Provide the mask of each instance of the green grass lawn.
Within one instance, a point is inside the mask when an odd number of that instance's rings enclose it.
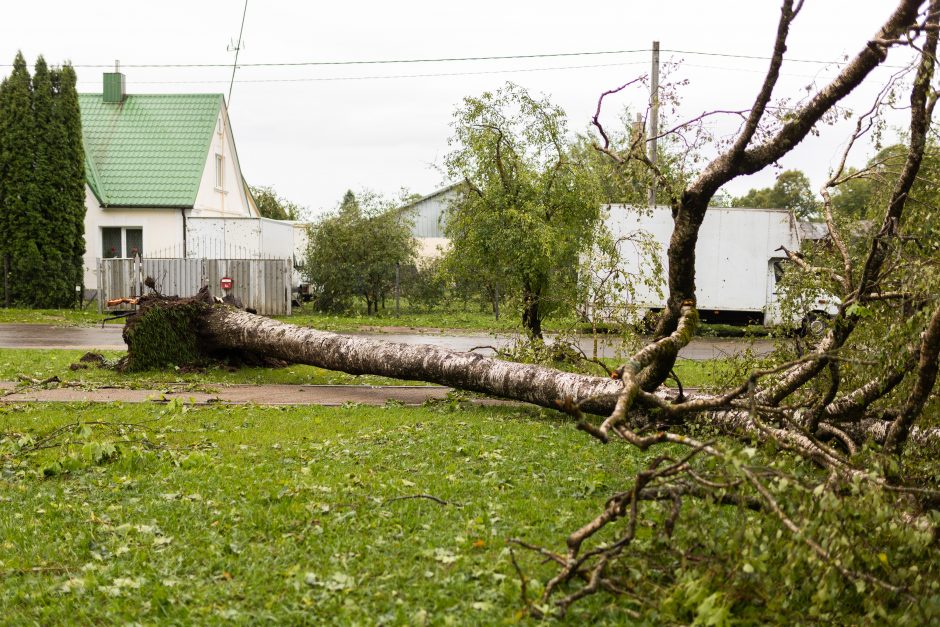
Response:
[[[516,333],[521,331],[521,323],[518,317],[508,312],[497,320],[489,312],[447,311],[420,312],[405,310],[397,317],[392,309],[383,310],[373,316],[363,313],[331,314],[314,311],[310,305],[295,309],[292,316],[280,316],[275,319],[297,325],[313,327],[321,330],[339,332],[352,332],[384,327],[402,327],[415,330],[484,333]],[[93,305],[86,310],[56,309],[52,310],[10,309],[0,308],[0,323],[39,324],[58,326],[85,326],[103,323],[109,314],[99,314]],[[712,337],[760,337],[769,335],[770,329],[760,326],[738,326],[714,324],[702,324],[698,335]],[[591,333],[591,326],[577,321],[573,317],[549,318],[542,323],[546,333]],[[600,334],[618,333],[622,330],[616,325],[601,324]],[[105,324],[123,325],[123,319],[109,320]]]
[[[0,324],[13,323],[39,324],[57,326],[74,326],[91,325],[101,322],[106,316],[98,313],[95,305],[89,305],[88,309],[83,310],[67,309],[52,309],[48,310],[34,309],[0,308]],[[119,320],[114,322],[121,324],[124,323]]]
[[[183,623],[500,624],[520,620],[519,584],[505,542],[515,537],[561,549],[566,534],[590,518],[640,461],[619,445],[604,446],[585,436],[558,414],[507,408],[455,409],[450,403],[428,408],[192,408],[173,405],[32,405],[0,409],[0,604],[5,624]],[[575,607],[570,622],[625,622],[622,602],[597,597]],[[553,570],[526,551],[516,554],[536,592]],[[86,428],[61,431],[40,450],[25,454],[22,448],[63,426],[86,422]],[[421,494],[434,495],[448,505],[423,498],[396,499]]]
[[[160,386],[170,384],[210,385],[217,384],[283,384],[306,385],[411,385],[421,382],[410,382],[369,375],[356,376],[305,365],[291,365],[281,368],[248,367],[231,370],[217,366],[197,371],[187,371],[174,368],[127,373],[118,372],[112,369],[95,367],[94,363],[85,369],[71,370],[69,365],[78,363],[85,350],[37,349],[0,349],[0,381],[15,381],[19,375],[40,380],[55,376],[64,382],[80,382],[92,385],[110,385],[124,387]],[[101,351],[103,355],[110,360],[115,361],[124,355],[125,351]]]

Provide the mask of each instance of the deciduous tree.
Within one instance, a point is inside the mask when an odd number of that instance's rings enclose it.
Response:
[[[564,112],[545,98],[534,97],[518,86],[510,83],[495,92],[487,92],[478,97],[468,97],[455,114],[453,150],[445,159],[449,178],[465,183],[465,193],[450,206],[445,230],[452,243],[448,254],[451,264],[486,272],[504,294],[513,296],[519,304],[523,329],[533,337],[542,337],[542,321],[548,313],[574,301],[578,257],[588,246],[598,219],[602,197],[590,170],[577,161],[577,155],[569,140]]]
[[[781,208],[793,211],[798,218],[805,219],[817,216],[819,203],[812,190],[809,180],[801,170],[786,170],[779,174],[773,188],[752,189],[743,196],[733,199],[732,206],[737,207],[768,208]]]
[[[379,305],[394,283],[396,268],[413,262],[416,252],[416,243],[412,237],[410,224],[397,208],[397,204],[388,202],[368,193],[360,200],[349,190],[336,212],[323,218],[310,227],[310,240],[306,265],[308,278],[317,291],[316,304],[323,309],[335,311],[347,308],[352,297],[359,296],[365,300],[368,314],[377,313]]]

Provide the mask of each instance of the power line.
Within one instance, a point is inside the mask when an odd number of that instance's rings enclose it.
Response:
[[[390,59],[316,61],[242,63],[236,67],[242,68],[259,67],[341,66],[437,63],[531,59],[648,53],[651,48],[617,50],[566,52],[486,56]],[[125,68],[157,69],[166,68],[227,68],[233,65],[228,63],[186,63],[164,64],[125,64]],[[732,53],[669,49],[662,49],[662,52],[699,56],[707,56],[753,60],[771,60],[768,56],[738,54]],[[787,62],[827,65],[845,65],[847,61],[784,58]],[[76,68],[109,68],[112,64],[72,64]],[[885,67],[899,69],[906,66],[881,65]],[[0,64],[9,68],[12,64]]]
[[[616,67],[645,64],[645,62],[620,62],[620,63],[562,66],[535,68],[521,68],[497,70],[414,74],[352,76],[291,78],[279,79],[246,79],[234,81],[241,84],[246,83],[282,83],[347,81],[418,78],[481,75],[513,73],[556,71],[597,68]],[[134,84],[222,84],[230,82],[226,80],[191,80],[187,81],[135,81]]]
[[[592,51],[514,55],[428,58],[318,61],[242,63],[238,67],[280,67],[366,65],[406,64],[506,60],[548,58],[622,54],[645,52],[645,49],[632,50]],[[193,63],[167,64],[126,64],[122,67],[129,68],[227,68],[232,64],[206,63],[199,64]],[[76,68],[100,68],[111,67],[111,64],[72,64]],[[2,64],[7,67],[13,64]]]

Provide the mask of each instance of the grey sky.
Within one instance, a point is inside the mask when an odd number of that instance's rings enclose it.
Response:
[[[237,71],[230,112],[244,174],[251,184],[267,184],[315,212],[334,207],[346,189],[368,188],[393,195],[401,186],[422,194],[434,190],[443,179],[434,167],[446,152],[452,114],[462,97],[493,89],[510,80],[549,96],[566,110],[572,130],[585,130],[599,94],[649,70],[649,52],[608,55],[517,60],[315,67],[243,67]],[[664,49],[768,56],[780,9],[776,0],[597,1],[586,3],[542,1],[293,2],[249,0],[240,63],[398,59],[509,55],[612,50],[647,49],[656,38]],[[232,64],[234,54],[225,48],[238,34],[244,0],[136,2],[111,1],[3,3],[0,15],[0,63],[9,64],[21,48],[31,66],[40,52],[53,65],[69,59],[77,65],[122,63],[130,93],[183,92],[227,92],[231,68],[133,68],[131,64]],[[792,31],[787,55],[794,59],[839,60],[861,48],[895,4],[877,0],[808,0]],[[663,52],[663,60],[685,61],[675,77],[691,81],[682,91],[682,107],[667,123],[711,109],[746,108],[760,83],[767,61]],[[780,164],[805,170],[817,185],[838,155],[848,127],[843,123],[807,140]],[[836,72],[835,66],[787,62],[775,96],[799,96],[814,79],[821,85]],[[646,95],[638,90],[611,100],[606,110],[608,124],[614,124],[622,106],[645,106]],[[101,68],[78,68],[80,92],[100,92]],[[772,183],[773,170],[733,183],[732,194]],[[867,106],[874,91],[868,88],[847,102],[849,108]],[[359,77],[469,73],[479,74],[350,80]],[[730,119],[716,123],[717,132],[730,132],[736,124]],[[895,52],[888,63],[901,64],[905,57]]]

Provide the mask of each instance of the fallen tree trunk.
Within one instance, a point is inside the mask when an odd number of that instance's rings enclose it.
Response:
[[[431,345],[397,343],[327,332],[284,323],[214,302],[207,292],[190,299],[169,299],[153,297],[142,299],[140,311],[129,319],[123,335],[129,347],[129,368],[134,369],[193,364],[210,359],[231,358],[250,363],[300,363],[356,375],[369,374],[405,380],[418,380],[557,409],[569,400],[585,413],[610,416],[625,388],[622,380],[561,371],[553,368],[486,357],[475,353],[451,351]],[[682,419],[687,424],[704,424],[730,435],[757,436],[760,432],[744,408],[724,403],[687,412]],[[654,414],[668,404],[677,409],[674,391],[660,388],[654,401],[638,399],[632,414]],[[850,429],[855,440],[885,441],[886,427],[879,421],[868,420]],[[940,443],[940,430],[915,428],[910,437],[920,444]],[[717,401],[718,395],[686,394],[682,402],[695,405]],[[668,410],[661,417],[669,422]]]
[[[215,307],[208,311],[203,324],[203,336],[210,344],[229,350],[245,350],[266,356],[353,374],[372,374],[407,380],[420,380],[558,409],[560,402],[571,398],[584,412],[605,415],[611,413],[624,386],[620,380],[573,373],[537,365],[517,363],[466,352],[457,352],[430,345],[397,343],[343,335],[290,325],[230,308]]]

